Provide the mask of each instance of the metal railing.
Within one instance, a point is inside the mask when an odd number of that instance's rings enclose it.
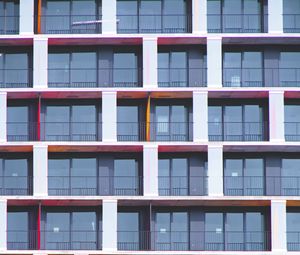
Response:
[[[223,68],[223,81],[224,87],[264,87],[264,80],[263,75],[264,69],[262,68]]]
[[[266,123],[262,122],[208,122],[209,140],[212,141],[263,141],[267,139],[265,127],[266,129],[268,126]]]
[[[118,141],[145,141],[146,137],[146,123],[144,122],[117,122],[117,137]]]
[[[153,141],[191,141],[192,139],[192,135],[193,123],[189,122],[151,122],[150,125],[150,140]]]
[[[43,122],[39,125],[41,125],[41,140],[48,141],[97,141],[101,140],[102,134],[102,123],[96,122]]]
[[[260,196],[265,195],[265,177],[263,176],[224,176],[224,194],[228,196]]]
[[[264,68],[265,76],[265,86],[274,87],[299,87],[300,85],[300,68],[286,67],[280,67],[278,68]]]
[[[32,250],[37,249],[37,231],[35,230],[8,230],[7,233],[7,249],[10,250]]]
[[[48,187],[49,195],[62,196],[87,196],[106,195],[129,196],[137,196],[142,194],[143,180],[141,176],[82,176],[48,176]]]
[[[287,250],[290,251],[300,251],[300,232],[298,231],[287,231]]]
[[[283,14],[283,31],[286,33],[300,33],[300,14]]]
[[[206,176],[158,176],[158,180],[159,194],[161,196],[191,196],[189,195],[198,196],[203,196],[208,194],[208,177]]]
[[[101,68],[97,69],[93,68],[52,68],[48,69],[48,75],[49,79],[48,83],[49,87],[70,87],[75,88],[114,87],[138,87],[143,85],[139,77],[141,74],[141,68],[129,68]]]
[[[285,137],[286,141],[300,141],[300,122],[285,122]]]
[[[7,140],[10,141],[33,141],[37,140],[38,123],[34,122],[7,122]]]
[[[207,68],[158,68],[158,86],[161,87],[205,87],[207,84]]]
[[[267,191],[267,195],[271,195],[278,196],[276,195],[283,196],[300,196],[300,176],[266,176],[266,181],[267,187],[266,185]]]
[[[33,177],[31,176],[0,176],[0,195],[12,195],[16,196],[25,195],[32,195],[32,191]]]
[[[102,19],[101,15],[66,15],[60,14],[62,15],[42,15],[41,18],[42,30],[41,32],[45,34],[96,34],[101,33],[102,27]]]
[[[70,231],[53,228],[53,230],[47,230],[41,232],[41,249],[46,250],[96,250],[102,248],[102,232],[94,230],[84,230],[76,231],[74,230]]]
[[[125,15],[117,14],[117,32],[120,33],[130,34],[133,33],[191,33],[192,23],[191,16],[189,15],[176,14],[156,15]]]
[[[264,16],[263,14],[221,14],[223,15],[217,14],[207,14],[208,28],[208,32],[213,33],[259,33],[264,32],[263,24],[263,20]]]
[[[165,230],[161,231],[118,231],[118,250],[144,250],[167,251],[185,251],[194,250],[205,251],[203,250],[212,251],[261,251],[270,250],[270,233],[267,231],[227,231],[223,232],[222,229],[216,231],[169,231]]]
[[[0,69],[0,88],[23,88],[32,87],[32,81],[33,73],[31,68],[17,69],[9,69],[5,68],[7,69]]]
[[[6,16],[0,16],[0,34],[18,34],[19,32],[19,16],[8,16],[4,15]]]

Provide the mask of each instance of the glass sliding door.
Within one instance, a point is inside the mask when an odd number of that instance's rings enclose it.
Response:
[[[244,217],[246,233],[245,234],[245,243],[244,250],[249,251],[257,251],[268,250],[269,248],[267,245],[267,241],[269,237],[267,233],[266,231],[265,233],[265,227],[264,217],[262,213],[256,212],[247,212]]]
[[[136,0],[127,0],[123,1],[117,1],[117,17],[119,21],[118,23],[117,21],[117,29],[118,33],[138,33],[139,31],[139,27],[138,6],[138,1]]]
[[[0,3],[0,34],[15,34],[19,33],[19,0],[2,0]]]
[[[139,107],[137,106],[118,106],[117,109],[117,130],[118,140],[121,141],[138,141],[142,139],[145,139],[143,129],[144,131],[143,123],[139,123]]]
[[[225,250],[234,251],[240,251],[244,250],[244,234],[243,217],[243,213],[228,213],[226,214],[225,233]]]
[[[155,106],[155,128],[154,132],[156,140],[161,141],[185,141],[189,140],[189,131],[188,114],[187,107],[180,105],[166,106],[160,105],[162,106]]]
[[[30,237],[30,236],[34,236],[35,233],[30,231],[29,226],[29,213],[27,212],[13,212],[9,211],[7,214],[7,249],[10,250],[26,250],[33,249],[35,243],[31,242],[33,241]]]
[[[140,241],[140,237],[144,237],[143,236],[142,232],[140,232],[139,220],[139,213],[137,212],[118,212],[118,220],[117,224],[118,234],[118,250],[138,250],[140,249],[140,245],[143,245],[143,243],[139,243],[145,241],[143,238]]]
[[[53,159],[53,158],[48,160],[48,191],[49,195],[71,195],[70,190],[71,192],[70,185],[70,165],[71,163],[69,159]]]
[[[281,52],[280,54],[279,67],[279,86],[286,87],[299,87],[300,85],[300,52]]]
[[[30,134],[36,130],[33,128],[36,123],[31,123],[29,120],[29,107],[27,106],[8,106],[7,109],[7,140],[10,141],[29,141],[31,136]]]
[[[132,159],[115,159],[114,162],[114,167],[113,186],[114,186],[113,190],[113,194],[116,195],[139,195],[140,187],[140,180],[138,170],[138,164],[136,160]]]
[[[73,158],[72,161],[71,176],[70,174],[71,184],[71,195],[88,196],[94,196],[98,194],[97,189],[97,162],[96,158]]]
[[[175,251],[182,250],[189,250],[189,246],[188,213],[186,212],[171,212],[173,213],[165,212],[156,212],[155,215],[155,228],[154,233],[155,241],[155,250],[171,250]]]
[[[284,32],[289,33],[299,33],[300,31],[300,2],[297,0],[286,0],[284,1],[283,2],[283,28]]]
[[[48,56],[48,83],[49,87],[67,87],[71,86],[71,73],[70,69],[71,61],[71,54],[67,53],[49,53]]]
[[[140,33],[161,33],[163,32],[162,25],[162,1],[160,0],[141,0],[140,2],[139,19]]]
[[[48,250],[70,250],[71,248],[71,238],[70,234],[71,226],[71,214],[67,212],[47,212],[46,215],[45,236],[44,234],[45,242],[45,249]]]
[[[288,211],[287,214],[287,220],[286,218],[287,224],[287,250],[290,251],[299,251],[300,249],[300,242],[299,238],[300,232],[300,213],[297,211]]]
[[[209,106],[208,109],[208,121],[209,129],[208,127],[209,140],[214,141],[219,141],[223,139],[223,129],[222,106]]]
[[[224,250],[224,230],[223,213],[218,213],[208,212],[206,213],[205,214],[205,250],[212,251],[220,251]]]
[[[225,52],[224,55],[224,65],[223,69],[224,85],[227,87],[241,87],[242,85],[242,73],[241,75],[242,69],[242,54],[239,52]]]
[[[222,19],[223,25],[223,30],[224,32],[233,33],[241,33],[242,31],[242,23],[243,19],[242,12],[243,3],[242,5],[243,0],[224,0],[223,3],[223,21]]]
[[[262,114],[262,108],[258,105],[245,105],[244,108],[244,140],[249,141],[261,141],[265,139],[264,134],[264,122],[261,120],[263,119]]]
[[[243,137],[243,110],[241,106],[225,106],[224,109],[224,140],[239,141],[241,141]]]
[[[244,190],[243,167],[243,160],[241,159],[226,159],[224,162],[224,187],[225,195],[233,196],[237,195],[241,195],[240,196],[244,194]]]
[[[300,159],[284,158],[283,158],[281,162],[282,166],[281,167],[281,194],[285,196],[299,196],[300,194],[300,173],[299,169]]]
[[[164,10],[163,14],[163,18],[162,25],[163,23],[162,31],[165,33],[186,33],[187,28],[189,24],[189,23],[186,11],[187,7],[186,6],[186,1],[182,0],[164,0],[163,5],[164,3],[163,10]]]
[[[285,139],[288,141],[296,141],[300,140],[300,105],[285,105],[284,111],[285,125]]]

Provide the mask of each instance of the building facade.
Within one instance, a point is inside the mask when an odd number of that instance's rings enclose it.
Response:
[[[255,254],[300,254],[300,0],[0,0],[0,254],[170,254]]]

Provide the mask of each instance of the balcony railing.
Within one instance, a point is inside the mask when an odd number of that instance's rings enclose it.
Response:
[[[34,122],[8,122],[7,125],[7,140],[10,141],[33,141],[37,140],[38,123]]]
[[[300,141],[300,122],[285,122],[285,137],[286,141]]]
[[[291,196],[300,196],[300,176],[268,176],[266,177],[267,189],[267,195]]]
[[[37,231],[35,230],[8,230],[7,233],[7,249],[10,250],[32,250],[37,249]]]
[[[140,73],[141,73],[139,68],[129,68],[102,68],[98,69],[88,68],[54,68],[48,69],[49,83],[49,87],[62,87],[83,88],[108,87],[138,87],[143,85],[139,78]]]
[[[69,231],[57,229],[58,228],[53,228],[53,230],[45,231],[41,231],[41,249],[46,250],[96,250],[102,248],[102,231],[85,230],[75,231],[76,230]]]
[[[265,128],[269,126],[263,122],[208,122],[209,138],[210,141],[264,141],[266,138],[266,132]]]
[[[207,83],[207,69],[205,68],[158,68],[158,86],[161,87],[205,87]]]
[[[102,132],[102,123],[96,122],[41,122],[41,140],[50,141],[97,141],[101,140]]]
[[[224,191],[225,195],[230,196],[260,196],[265,195],[265,177],[263,176],[224,176]]]
[[[49,195],[62,196],[88,196],[105,195],[128,196],[137,196],[142,194],[143,178],[139,176],[98,176],[100,177],[92,176],[48,176],[48,185]]]
[[[102,17],[97,15],[44,15],[39,18],[41,18],[42,30],[41,32],[47,34],[96,34],[101,33],[102,23]]]
[[[283,29],[285,33],[299,33],[300,31],[300,14],[283,14]]]
[[[32,187],[33,177],[31,176],[0,176],[0,195],[12,195],[16,196],[25,195],[32,195]]]
[[[300,232],[298,231],[287,231],[287,250],[290,251],[300,251]]]
[[[265,86],[263,76],[263,69],[261,68],[223,68],[223,81],[224,87],[263,87]]]
[[[0,16],[0,34],[18,34],[19,32],[19,16]]]
[[[150,125],[150,137],[151,141],[191,141],[192,139],[192,129],[193,123],[189,122],[151,122]]]
[[[263,23],[263,15],[257,14],[221,14],[223,15],[217,14],[208,14],[208,32],[213,33],[260,33],[264,30],[262,25]]]
[[[270,234],[266,231],[227,231],[223,232],[222,229],[215,231],[169,231],[165,230],[160,232],[156,231],[148,232],[150,231],[118,231],[118,250],[146,250],[169,251],[185,251],[194,250],[205,251],[203,250],[212,251],[264,251],[270,249]]]
[[[208,181],[207,176],[189,176],[191,177],[183,176],[159,176],[158,179],[159,195],[162,196],[191,196],[189,195],[200,196],[207,195],[208,193],[207,187],[208,187],[207,183]]]
[[[118,122],[117,125],[117,135],[118,141],[145,141],[146,137],[146,123],[144,122]]]
[[[118,19],[117,28],[117,32],[126,34],[139,33],[191,33],[191,18],[189,15],[171,14],[167,15],[117,15],[117,21]]]
[[[32,87],[32,69],[24,68],[26,69],[0,69],[0,88],[23,88]]]

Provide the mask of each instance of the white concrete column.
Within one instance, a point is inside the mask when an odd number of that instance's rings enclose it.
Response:
[[[275,252],[286,252],[287,250],[286,226],[286,200],[272,200],[271,203],[271,235],[272,251]]]
[[[193,141],[196,142],[207,142],[208,140],[208,94],[209,93],[205,92],[194,91],[193,94]]]
[[[284,127],[284,91],[270,91],[269,94],[269,125],[270,141],[273,142],[284,142],[285,140]]]
[[[271,33],[283,33],[283,0],[268,0],[268,32]]]
[[[102,92],[102,141],[107,142],[116,142],[117,140],[117,93],[115,92]]]
[[[210,146],[209,144],[208,149],[208,192],[209,196],[223,196],[223,146],[221,145],[214,145]]]
[[[103,251],[116,251],[117,249],[117,212],[118,214],[117,205],[117,200],[103,200],[102,209],[102,224],[103,228],[102,239],[102,247]]]
[[[6,142],[7,140],[7,92],[0,92],[0,143],[2,142]]]
[[[117,32],[117,0],[102,0],[102,34],[116,34]]]
[[[20,6],[19,4],[20,12],[19,26],[20,34],[23,35],[30,35],[34,34],[34,0],[20,0]]]
[[[143,38],[143,87],[146,88],[157,88],[158,86],[158,51],[157,38],[155,37],[150,37],[152,38],[145,37],[147,38]]]
[[[34,145],[33,148],[33,195],[36,196],[47,196],[48,194],[48,146],[46,145]]]
[[[34,66],[33,75],[33,87],[36,88],[47,88],[48,86],[48,39],[46,38],[34,38],[33,53],[33,68]]]
[[[0,236],[0,251],[5,251],[7,248],[7,212],[7,200],[0,200]]]
[[[193,26],[192,24],[193,29],[193,33],[197,34],[200,33],[207,33],[207,0],[193,0],[192,5],[192,10],[193,18],[192,17]]]
[[[150,144],[148,145],[144,145],[143,152],[143,176],[144,196],[158,196],[158,147],[159,146]]]
[[[222,87],[222,38],[220,37],[211,37],[207,38],[207,81],[208,87],[218,88]]]

